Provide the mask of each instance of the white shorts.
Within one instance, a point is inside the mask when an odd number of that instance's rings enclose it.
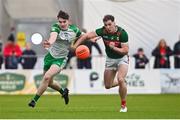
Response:
[[[128,66],[129,64],[129,59],[128,55],[125,55],[124,57],[116,59],[111,59],[113,58],[106,57],[106,60],[105,69],[117,70],[119,66],[119,65],[124,64]]]

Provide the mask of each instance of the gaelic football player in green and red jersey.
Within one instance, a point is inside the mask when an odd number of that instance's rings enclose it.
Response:
[[[116,25],[114,16],[110,15],[105,15],[103,19],[104,26],[101,28],[95,30],[95,31],[87,33],[83,35],[77,41],[74,45],[74,50],[79,45],[85,40],[91,39],[98,36],[101,36],[104,42],[106,54],[107,54],[106,61],[106,65],[104,75],[104,80],[105,88],[108,89],[112,88],[113,87],[119,86],[119,93],[121,100],[121,107],[120,112],[127,112],[126,100],[127,92],[127,88],[125,80],[128,70],[128,63],[129,65],[128,56],[129,47],[128,44],[128,35],[126,31],[122,28]],[[117,72],[117,80],[114,79],[116,75]]]
[[[48,50],[48,54],[45,56],[44,61],[44,74],[43,79],[38,89],[37,90],[36,94],[33,98],[28,105],[31,107],[35,107],[36,104],[41,95],[44,93],[48,86],[55,90],[60,92],[65,101],[65,104],[68,104],[69,100],[69,95],[68,97],[69,90],[66,88],[63,89],[57,82],[53,81],[53,77],[61,71],[66,64],[67,58],[68,52],[69,54],[69,49],[74,42],[81,34],[80,30],[74,25],[70,25],[69,20],[69,16],[66,12],[62,11],[60,11],[57,16],[58,22],[52,25],[51,30],[50,36],[49,40],[45,40],[43,43],[44,48],[47,48]]]

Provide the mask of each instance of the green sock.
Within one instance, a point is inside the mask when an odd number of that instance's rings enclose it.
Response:
[[[36,103],[40,97],[40,96],[36,94],[33,99]]]
[[[60,88],[59,92],[62,94],[63,94],[64,90],[63,88]]]

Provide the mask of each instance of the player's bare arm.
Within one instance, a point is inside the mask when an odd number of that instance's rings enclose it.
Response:
[[[94,31],[92,32],[86,33],[81,36],[76,42],[73,47],[73,48],[77,48],[77,46],[79,46],[83,41],[88,40],[93,38],[98,37],[96,33]]]
[[[51,31],[49,40],[45,40],[43,43],[43,47],[46,48],[48,48],[56,41],[58,34],[57,32],[52,32]]]
[[[97,37],[91,38],[90,41],[95,42],[100,39],[102,38],[99,36]]]
[[[109,45],[111,49],[112,49],[118,53],[122,55],[124,55],[128,54],[129,48],[128,44],[126,43],[122,44],[124,43],[121,43],[121,48],[116,47],[112,41]]]

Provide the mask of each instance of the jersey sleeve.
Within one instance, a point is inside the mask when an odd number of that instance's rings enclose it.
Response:
[[[128,35],[126,31],[124,30],[122,30],[121,35],[121,37],[120,38],[122,43],[128,43]]]
[[[99,28],[95,30],[95,31],[97,35],[98,36],[102,36],[103,34],[103,28]]]
[[[77,28],[76,33],[76,37],[79,37],[82,33],[79,28]]]
[[[80,30],[77,26],[72,24],[72,25],[69,26],[69,28],[73,30],[73,31],[76,35],[76,37],[78,37],[82,34]]]
[[[53,24],[51,28],[51,32],[57,32],[59,34],[60,33],[60,29],[58,24],[56,23],[57,24]]]

